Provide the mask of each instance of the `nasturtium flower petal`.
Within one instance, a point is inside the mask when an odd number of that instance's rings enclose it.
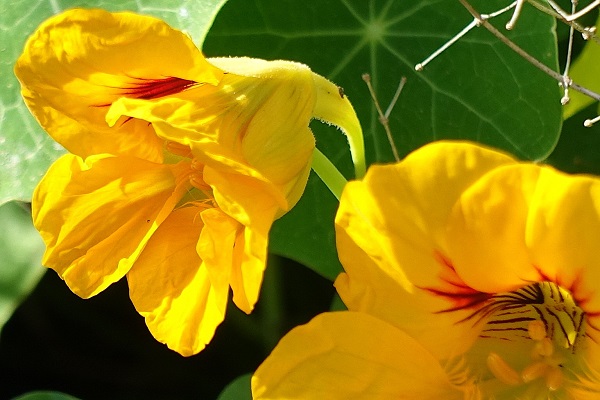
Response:
[[[405,333],[442,365],[445,378],[464,391],[464,398],[508,400],[518,399],[600,399],[600,316],[597,293],[600,271],[596,246],[600,238],[600,178],[588,176],[569,176],[546,166],[514,160],[501,153],[463,142],[442,142],[423,147],[395,165],[371,167],[363,181],[349,183],[343,193],[336,222],[337,246],[345,271],[335,284],[349,310],[370,315]],[[318,334],[308,329],[298,329],[285,336],[266,362],[256,372],[255,393],[287,393],[303,389],[305,398],[322,398],[321,394],[352,384],[373,372],[370,364],[361,369],[337,356],[330,327],[313,325]],[[382,328],[376,324],[364,334],[356,320],[335,331],[368,346]],[[400,382],[395,398],[421,399],[424,395],[413,395],[414,385],[424,392],[428,387],[416,379],[412,382]],[[327,380],[312,377],[328,370],[327,357],[335,358],[347,374]],[[394,357],[409,364],[416,358],[413,347],[400,349]],[[430,367],[413,364],[411,374],[430,374]],[[455,393],[452,388],[437,394],[437,398],[447,398]],[[369,351],[374,354],[391,346],[381,339],[380,347]],[[312,348],[325,355],[312,363]],[[383,393],[369,398],[388,398]]]
[[[394,165],[371,166],[363,181],[350,182],[345,188],[336,218],[336,231],[338,254],[346,272],[336,280],[336,288],[349,309],[364,311],[397,325],[427,344],[427,348],[438,356],[459,351],[469,345],[467,340],[456,340],[473,331],[469,326],[454,324],[469,311],[439,315],[436,321],[425,318],[416,318],[415,314],[423,315],[423,311],[433,312],[447,307],[447,301],[420,289],[434,285],[442,274],[447,274],[446,279],[456,279],[445,263],[446,243],[446,223],[453,205],[462,192],[488,171],[500,166],[514,164],[515,160],[504,154],[474,145],[456,146],[450,143],[441,142],[425,146],[399,163]],[[396,292],[396,296],[389,296],[389,292]]]
[[[108,123],[113,124],[124,116],[147,121],[152,124],[158,135],[167,140],[189,145],[197,159],[206,166],[205,170],[214,169],[229,173],[250,176],[260,181],[279,203],[282,210],[287,211],[298,201],[301,193],[298,177],[307,177],[315,144],[314,138],[308,124],[312,117],[317,91],[314,84],[314,73],[304,65],[286,61],[268,61],[244,58],[219,58],[209,60],[228,72],[217,86],[203,86],[190,89],[176,98],[167,98],[152,102],[135,99],[123,98],[113,104],[107,115]]]
[[[496,169],[485,176],[465,191],[456,204],[448,225],[449,256],[453,259],[457,272],[468,285],[481,292],[508,292],[536,281],[552,281],[576,295],[578,303],[585,306],[589,317],[600,312],[600,297],[597,292],[597,284],[600,280],[600,268],[593,267],[600,264],[600,256],[596,250],[596,244],[600,242],[600,222],[598,218],[600,207],[600,179],[584,176],[570,176],[546,166],[520,164]],[[593,337],[599,336],[597,332],[590,330],[587,335]]]
[[[245,230],[240,231],[236,243],[236,251],[233,263],[231,282],[234,302],[238,307],[247,313],[251,312],[258,298],[267,256],[268,233],[279,209],[278,205],[261,189],[256,187],[256,181],[240,175],[221,174],[217,171],[211,170],[206,170],[204,175],[207,183],[213,187],[214,198],[223,212],[244,226]]]
[[[229,285],[226,279],[216,280],[210,278],[206,267],[196,251],[198,239],[204,229],[200,215],[202,208],[191,205],[178,209],[169,215],[150,239],[133,267],[127,275],[131,299],[136,309],[145,319],[149,329],[157,340],[166,344],[170,348],[185,356],[189,356],[200,352],[212,338],[217,327],[223,320],[225,315]],[[225,249],[220,250],[225,253]]]
[[[576,293],[580,302],[584,302],[590,313],[600,314],[600,293],[597,288],[600,281],[600,255],[596,246],[600,241],[600,223],[597,218],[600,211],[600,181],[597,177],[581,176],[569,176],[548,168],[544,168],[538,183],[539,188],[532,202],[528,225],[528,240],[532,262],[544,277],[554,281]],[[589,332],[600,341],[599,332]]]
[[[197,253],[202,259],[208,271],[211,281],[219,288],[225,287],[227,292],[221,293],[226,296],[229,289],[229,282],[231,278],[231,271],[234,260],[234,255],[236,244],[236,240],[240,231],[243,231],[244,226],[217,208],[209,208],[202,211],[199,215],[204,226],[199,234],[199,238],[196,248]]]
[[[93,296],[124,276],[152,233],[175,205],[178,199],[171,199],[176,186],[176,177],[184,165],[162,165],[131,157],[96,156],[84,160],[74,155],[65,155],[53,164],[34,192],[32,213],[34,224],[41,234],[47,246],[42,263],[57,271],[71,289],[83,298]]]
[[[90,297],[128,273],[132,300],[157,339],[183,355],[197,354],[210,341],[218,324],[223,320],[230,287],[235,305],[250,313],[258,299],[266,263],[269,231],[273,222],[291,209],[299,201],[309,176],[316,141],[308,125],[315,118],[336,125],[349,136],[354,160],[364,160],[361,126],[351,105],[342,90],[304,65],[288,61],[269,61],[246,58],[217,58],[207,60],[187,36],[159,20],[130,13],[111,13],[100,10],[74,9],[48,19],[28,41],[15,69],[26,103],[49,134],[72,154],[53,165],[37,190],[33,200],[35,222],[48,245],[44,263],[58,272],[78,295]]]
[[[283,338],[273,352],[258,369],[252,379],[253,398],[257,400],[284,399],[421,399],[464,399],[464,391],[450,382],[447,375],[436,358],[414,339],[390,324],[364,313],[350,312],[323,313],[305,325],[295,328]]]
[[[448,223],[448,255],[452,260],[457,272],[468,285],[482,292],[506,292],[540,279],[539,275],[531,261],[527,236],[527,222],[532,199],[535,193],[541,170],[539,166],[516,164],[495,170],[485,175],[464,192],[456,203]],[[495,271],[494,275],[488,272]]]
[[[189,37],[156,18],[128,13],[111,13],[101,10],[72,9],[51,18],[42,24],[28,40],[15,68],[15,73],[23,85],[22,93],[27,105],[47,132],[70,152],[85,158],[89,155],[103,153],[132,155],[158,162],[162,156],[162,141],[157,138],[152,128],[142,121],[120,121],[118,128],[110,128],[105,121],[106,110],[120,97],[151,98],[166,92],[150,90],[154,83],[176,76],[181,84],[186,82],[213,85],[219,81],[222,72],[208,63],[197,49]]]

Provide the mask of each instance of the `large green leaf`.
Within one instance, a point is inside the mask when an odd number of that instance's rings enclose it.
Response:
[[[597,112],[597,105],[593,104],[582,110],[565,121],[562,134],[558,143],[554,151],[548,158],[546,162],[563,171],[570,173],[580,173],[600,175],[600,123],[588,128],[584,127],[582,121]]]
[[[252,398],[250,387],[250,385],[252,374],[246,374],[237,378],[230,383],[220,394],[217,400],[251,400]]]
[[[34,392],[30,392],[17,397],[12,400],[78,400],[77,398],[60,392],[50,391],[38,391]]]
[[[55,1],[37,0],[13,0],[0,2],[0,74],[1,78],[0,103],[0,204],[14,199],[25,201],[30,201],[33,189],[51,163],[65,151],[45,134],[25,106],[20,96],[20,86],[13,72],[14,63],[22,51],[26,39],[43,20],[68,8],[77,7],[91,7],[102,8],[113,11],[130,10],[159,17],[167,21],[173,26],[188,32],[196,42],[201,44],[216,14],[226,0],[80,0],[59,0]]]
[[[585,46],[583,50],[575,62],[574,62],[569,74],[574,81],[590,90],[600,93],[600,74],[598,68],[600,64],[600,44],[594,41],[590,40]],[[595,103],[594,99],[575,91],[570,91],[571,100],[566,106],[564,112],[564,117],[568,118],[575,114],[590,104]],[[584,119],[595,117],[595,115],[588,115]],[[600,21],[596,23],[596,27],[600,29]]]
[[[44,245],[38,233],[32,225],[30,213],[17,203],[11,202],[0,207],[0,231],[2,235],[0,239],[0,330],[20,303],[36,285],[46,269],[41,266],[41,259],[44,249]]]
[[[389,121],[401,156],[430,141],[447,138],[474,140],[507,150],[524,159],[542,160],[551,152],[558,138],[561,124],[560,94],[556,82],[531,66],[482,28],[475,29],[418,74],[413,67],[472,21],[472,17],[457,1],[333,0],[230,0],[221,11],[206,39],[204,50],[209,55],[242,55],[270,59],[290,59],[306,63],[314,70],[341,85],[355,107],[364,129],[369,162],[387,162],[392,160],[392,153],[361,75],[370,72],[379,100],[386,105],[392,97],[402,75],[409,79]],[[332,279],[340,269],[334,246],[333,218],[337,202],[313,176],[303,198],[296,208],[275,224],[271,237],[272,250],[307,265]],[[517,27],[506,34],[531,54],[552,68],[557,69],[555,20],[526,5]],[[352,172],[349,153],[340,134],[332,128],[313,124],[318,146],[349,178]],[[477,0],[472,2],[480,12],[488,13],[510,3],[506,1]],[[492,22],[502,30],[510,15],[502,15]]]

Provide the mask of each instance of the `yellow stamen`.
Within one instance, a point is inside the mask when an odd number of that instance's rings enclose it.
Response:
[[[558,390],[562,385],[564,381],[564,376],[563,372],[559,366],[553,366],[555,367],[550,367],[550,369],[546,375],[546,385],[550,391],[554,391]]]
[[[549,366],[545,361],[538,361],[540,362],[535,362],[527,366],[522,372],[521,376],[524,382],[530,382],[542,376],[546,376],[548,372]]]
[[[191,185],[198,189],[202,191],[209,191],[211,190],[210,186],[205,183],[203,179],[202,173],[194,172],[189,175],[189,178]]]
[[[508,365],[504,359],[496,353],[492,352],[487,356],[487,363],[488,367],[494,376],[501,381],[506,384],[513,386],[522,383],[521,377],[518,372]]]
[[[536,343],[535,347],[535,351],[538,355],[543,357],[547,357],[551,356],[554,352],[554,346],[552,341],[553,340],[547,337],[544,337],[544,338],[537,343]]]
[[[531,339],[536,340],[534,341],[539,341],[545,338],[546,336],[546,329],[542,321],[536,320],[531,322],[530,322],[528,326],[528,333]]]
[[[204,167],[205,166],[196,159],[193,159],[191,163],[191,169],[195,171],[202,171]]]
[[[532,357],[535,361],[523,369],[521,376],[524,382],[530,382],[539,378],[544,378],[547,388],[552,391],[558,390],[561,386],[564,380],[564,375],[560,366],[561,362],[561,358],[555,355],[555,346],[553,341],[550,337],[546,336],[546,330],[544,324],[540,321],[534,321],[529,323],[528,327],[528,331],[531,338],[536,341],[532,353]],[[544,334],[542,337],[542,331]]]
[[[189,147],[176,142],[168,141],[167,141],[165,145],[167,151],[173,154],[188,158],[191,157],[191,150]]]

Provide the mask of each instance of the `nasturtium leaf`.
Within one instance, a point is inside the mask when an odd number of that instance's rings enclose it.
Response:
[[[33,226],[31,220],[31,214],[21,205],[15,202],[9,202],[0,207],[0,248],[0,330],[21,302],[34,288],[46,270],[41,265],[41,260],[44,249],[44,245],[40,236]]]
[[[588,128],[583,125],[583,121],[591,115],[597,112],[597,105],[592,104],[582,110],[565,121],[560,139],[552,154],[547,159],[545,162],[565,172],[572,173],[580,173],[600,175],[600,123]]]
[[[483,28],[476,28],[418,73],[413,68],[473,20],[472,16],[456,1],[334,0],[230,0],[221,10],[205,41],[204,49],[208,56],[246,56],[270,59],[290,59],[305,63],[315,71],[340,85],[355,107],[365,133],[368,160],[372,163],[393,161],[391,149],[361,74],[370,72],[377,96],[385,110],[403,75],[408,79],[400,98],[390,117],[390,126],[401,157],[428,142],[441,139],[463,139],[477,141],[506,150],[523,159],[539,160],[545,158],[555,146],[561,127],[560,91],[556,82],[530,65]],[[303,197],[295,209],[276,223],[271,236],[271,250],[300,262],[333,279],[341,269],[335,253],[333,226],[336,201],[313,175]],[[511,12],[493,19],[492,23],[533,56],[553,69],[557,69],[557,51],[554,20],[526,4],[516,28],[508,33],[504,28]],[[313,126],[319,148],[349,178],[353,177],[349,152],[341,133],[316,122]],[[482,13],[490,13],[509,4],[509,0],[472,0],[472,4]]]
[[[60,392],[50,391],[37,391],[35,392],[31,392],[18,396],[12,400],[78,400],[77,398]]]
[[[330,307],[330,311],[346,311],[347,309],[346,305],[345,305],[340,296],[336,293],[331,303]]]
[[[220,394],[217,400],[252,400],[250,385],[252,374],[246,374],[241,376],[240,376],[228,384],[224,390]]]
[[[37,27],[45,19],[66,9],[75,7],[100,8],[112,11],[133,11],[158,17],[169,22],[173,27],[186,31],[200,46],[216,14],[226,0],[79,0],[57,0],[53,1],[41,0],[15,0],[0,2],[0,93],[0,204],[12,200],[29,201],[34,188],[52,162],[64,153],[64,149],[53,141],[41,128],[31,115],[21,99],[19,83],[13,73],[15,61],[21,53],[26,39]]]
[[[583,50],[572,65],[569,75],[574,82],[590,90],[600,93],[600,72],[597,67],[600,65],[600,44],[590,39]],[[564,115],[565,119],[570,117],[589,105],[597,101],[577,91],[571,90],[569,103],[565,106]],[[596,28],[600,28],[600,19],[596,24]],[[589,115],[583,119],[596,117],[594,115]]]

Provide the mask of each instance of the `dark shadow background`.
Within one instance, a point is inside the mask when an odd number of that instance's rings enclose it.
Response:
[[[218,328],[215,338],[202,353],[188,358],[183,357],[153,339],[146,327],[143,319],[135,310],[129,299],[126,279],[119,282],[93,298],[84,300],[71,293],[55,272],[49,270],[29,298],[24,301],[3,329],[0,338],[0,399],[8,399],[28,391],[41,390],[59,391],[84,399],[215,399],[224,387],[237,376],[254,371],[272,349],[261,340],[262,332],[249,332],[248,327],[254,326],[264,313],[267,292],[263,293],[254,313],[249,316],[230,306],[225,322]],[[334,292],[332,283],[304,267],[285,259],[266,269],[279,268],[277,275],[282,294],[281,305],[286,312],[277,329],[280,336],[296,325],[307,322],[315,315],[329,308]]]

